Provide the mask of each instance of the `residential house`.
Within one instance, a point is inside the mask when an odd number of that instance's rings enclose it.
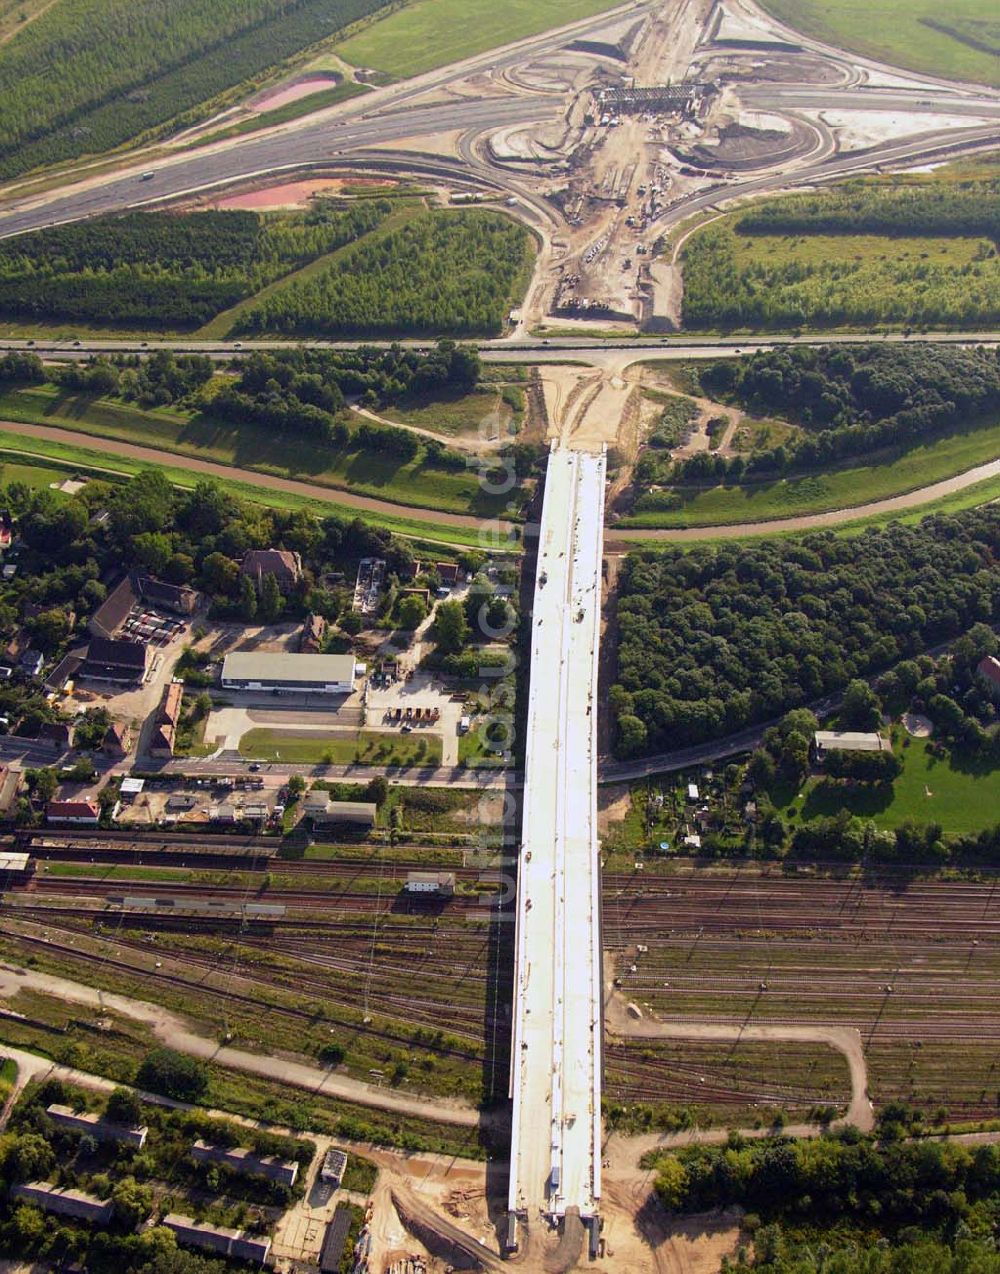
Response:
[[[1000,702],[1000,660],[993,656],[986,656],[981,660],[976,669],[977,675],[987,694],[996,702]]]
[[[60,752],[68,751],[73,745],[75,729],[71,722],[45,722],[40,726],[38,735],[39,739],[50,744]]]
[[[141,684],[145,681],[151,658],[150,648],[143,643],[94,636],[90,643],[87,654],[78,674],[83,679],[94,681],[104,681],[121,684]]]
[[[292,589],[302,577],[302,568],[300,555],[296,552],[276,549],[248,550],[243,557],[240,569],[242,575],[249,576],[259,587],[266,575],[273,575],[281,591],[286,592]]]
[[[162,701],[154,721],[154,726],[147,750],[150,755],[156,757],[173,757],[177,728],[181,713],[184,684],[174,681],[166,687]]]
[[[129,754],[132,741],[132,728],[127,722],[112,722],[105,734],[102,744],[102,748],[105,753],[113,758],[120,759]]]
[[[17,802],[22,777],[21,771],[12,767],[0,761],[0,821],[11,819],[16,814]]]
[[[149,1130],[144,1126],[132,1127],[116,1123],[96,1114],[85,1112],[75,1112],[71,1107],[60,1104],[52,1104],[47,1107],[46,1113],[56,1126],[65,1131],[90,1136],[96,1141],[124,1145],[140,1150],[144,1147]]]
[[[44,657],[41,652],[33,649],[27,649],[20,657],[18,662],[19,670],[23,676],[34,679],[39,678],[44,664]]]
[[[119,631],[138,600],[130,576],[125,576],[88,621],[88,630],[94,637],[112,639]]]
[[[139,597],[151,605],[180,615],[189,616],[196,610],[200,600],[198,592],[186,584],[175,585],[146,574],[136,574],[132,580],[133,589]]]
[[[53,800],[47,805],[46,816],[48,822],[95,827],[99,825],[100,817],[100,808],[97,802],[92,800]]]
[[[290,1187],[295,1184],[300,1166],[296,1160],[282,1160],[274,1156],[262,1156],[242,1147],[229,1147],[217,1145],[199,1139],[194,1142],[191,1149],[192,1158],[197,1162],[209,1162],[222,1164],[238,1172],[250,1175],[260,1176]]]
[[[14,1198],[30,1204],[44,1211],[105,1226],[112,1220],[113,1206],[110,1200],[102,1200],[92,1195],[74,1189],[57,1187],[47,1182],[37,1181],[13,1186],[12,1194]]]

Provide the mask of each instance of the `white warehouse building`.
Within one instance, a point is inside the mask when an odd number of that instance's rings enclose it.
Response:
[[[353,692],[357,678],[365,675],[365,665],[357,664],[353,655],[330,655],[257,651],[231,653],[225,657],[221,682],[225,689],[310,694],[345,695]]]

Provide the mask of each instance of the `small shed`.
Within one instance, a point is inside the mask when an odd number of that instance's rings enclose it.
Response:
[[[322,1183],[331,1185],[335,1188],[340,1187],[347,1165],[347,1154],[342,1151],[330,1148],[326,1153],[320,1171],[320,1179]]]
[[[410,871],[407,876],[403,891],[413,894],[430,894],[442,897],[450,897],[454,895],[456,878],[454,872],[432,872]]]

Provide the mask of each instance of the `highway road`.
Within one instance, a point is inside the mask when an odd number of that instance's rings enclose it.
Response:
[[[598,654],[600,633],[602,537],[606,457],[559,448],[551,452],[546,478],[531,629],[531,665],[518,891],[514,1030],[511,1092],[513,1104],[508,1210],[528,1226],[529,1239],[537,1222],[577,1214],[584,1218],[596,1217],[600,1196],[601,1036],[602,984],[596,812],[596,731]]]
[[[217,146],[190,152],[157,165],[153,179],[144,182],[138,169],[70,191],[63,196],[0,213],[0,238],[47,226],[85,218],[226,185],[255,176],[277,174],[331,161],[374,145],[461,129],[502,127],[555,117],[561,104],[543,96],[507,97],[476,100],[467,98],[440,105],[417,107],[372,118],[326,120],[307,128],[265,133],[231,146]]]

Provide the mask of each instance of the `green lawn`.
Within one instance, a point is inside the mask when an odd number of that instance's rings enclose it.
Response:
[[[163,472],[173,486],[191,490],[202,477],[182,467],[114,456],[71,443],[57,442],[18,434],[15,427],[0,430],[0,450],[19,455],[17,469],[38,469],[26,457],[37,456],[64,466],[58,470],[45,464],[38,471],[44,476],[34,485],[47,485],[44,475],[49,475],[48,480],[57,480],[74,473],[109,480],[130,477],[146,469],[156,469]],[[317,499],[255,485],[238,479],[216,479],[217,485],[240,499],[280,509],[309,511],[318,517],[336,515],[351,520],[359,516],[364,521],[411,540],[416,550],[421,546],[480,547],[481,541],[479,530],[453,526],[440,530],[432,523],[339,505],[332,490],[330,500]],[[513,544],[508,551],[520,552],[519,545]],[[5,473],[12,468],[7,463]]]
[[[182,411],[144,411],[122,402],[67,391],[50,384],[9,390],[0,395],[0,420],[48,425],[233,466],[307,481],[381,499],[404,506],[489,516],[502,512],[507,498],[485,495],[474,472],[431,469],[423,465],[423,452],[401,466],[396,459],[366,450],[336,451],[308,439],[280,437],[252,422],[238,426]]]
[[[874,5],[865,0],[762,0],[762,7],[798,30],[842,48],[910,69],[1000,86],[1000,15],[994,0],[950,0],[946,5],[937,0],[880,0]]]
[[[903,772],[891,787],[859,785],[856,789],[822,780],[810,779],[803,790],[784,808],[798,811],[792,825],[814,817],[835,814],[843,807],[890,830],[909,818],[921,823],[939,822],[947,834],[966,834],[995,823],[1000,805],[1000,767],[992,768],[981,762],[951,755],[940,761],[929,755],[929,740],[910,739],[907,747],[896,746],[904,764]]]
[[[720,486],[698,491],[677,488],[674,492],[683,502],[680,509],[638,512],[621,520],[620,527],[662,528],[733,525],[745,522],[786,518],[856,506],[925,487],[1000,457],[1000,423],[972,429],[914,449],[888,463],[842,469],[790,479],[733,486]]]
[[[162,868],[122,865],[65,863],[54,862],[45,864],[39,872],[39,878],[50,877],[74,878],[79,877],[97,877],[103,879],[114,879],[118,878],[180,883],[191,881],[193,874],[191,870],[176,868]]]
[[[381,766],[441,765],[442,744],[439,736],[415,732],[409,735],[363,731],[349,735],[325,736],[313,733],[256,728],[243,735],[240,744],[240,754],[250,759],[308,764],[349,765],[354,763]]]
[[[456,435],[475,435],[486,419],[499,413],[501,437],[505,437],[514,412],[497,391],[490,390],[477,390],[472,393],[437,399],[418,398],[386,408],[381,414],[386,420],[438,433]],[[485,438],[493,438],[495,426],[492,420]]]
[[[0,485],[6,485],[17,482],[34,489],[46,489],[71,477],[73,472],[72,467],[62,468],[35,465],[2,459],[0,463]]]
[[[473,728],[459,738],[459,764],[471,768],[502,768],[509,763],[502,759],[503,754],[495,752],[487,746],[481,732],[474,723]]]
[[[367,24],[358,34],[336,45],[336,52],[350,65],[375,69],[399,78],[409,77],[614,8],[619,0],[507,0],[502,5],[489,0],[418,0]]]

